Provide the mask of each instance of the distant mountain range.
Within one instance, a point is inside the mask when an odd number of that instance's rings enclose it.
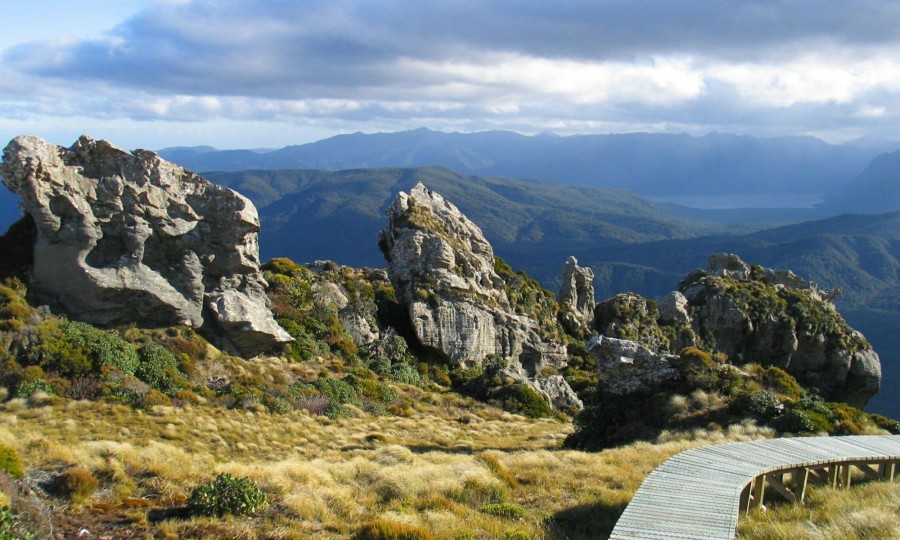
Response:
[[[650,196],[697,194],[788,193],[830,193],[843,187],[880,152],[878,145],[832,145],[811,137],[761,138],[715,133],[700,137],[681,134],[654,134],[640,133],[601,135],[558,136],[546,135],[526,136],[511,132],[448,133],[419,129],[411,132],[342,135],[316,142],[269,151],[253,150],[213,150],[208,147],[186,148],[169,148],[159,151],[163,157],[196,171],[231,171],[251,169],[308,169],[341,170],[358,168],[439,166],[470,174],[551,180],[575,186],[626,189]]]
[[[420,181],[452,202],[481,227],[495,246],[536,253],[547,251],[610,248],[632,243],[691,237],[728,230],[724,226],[683,216],[669,207],[622,190],[599,190],[517,179],[466,175],[438,167],[411,169],[390,168],[360,169],[334,172],[301,170],[218,172],[205,175],[212,181],[237,190],[252,199],[258,207],[262,224],[260,239],[262,257],[288,256],[299,261],[327,258],[355,266],[382,266],[384,262],[376,247],[376,234],[385,224],[384,212],[400,191],[407,191]]]
[[[900,151],[878,155],[868,166],[843,189],[826,198],[825,205],[825,210],[833,212],[839,210],[851,212],[876,213],[900,210]]]

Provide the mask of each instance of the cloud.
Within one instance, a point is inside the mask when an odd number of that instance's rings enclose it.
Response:
[[[426,2],[332,0],[324,3],[280,0],[172,0],[155,2],[103,35],[89,40],[59,40],[20,44],[3,52],[1,72],[0,94],[1,114],[48,114],[129,118],[144,121],[200,122],[214,119],[287,122],[332,120],[372,125],[414,126],[574,131],[614,127],[643,129],[810,131],[830,121],[832,130],[877,127],[897,118],[900,100],[900,4],[888,1],[824,2],[819,0],[775,1],[564,1],[511,0],[499,1],[437,0]]]

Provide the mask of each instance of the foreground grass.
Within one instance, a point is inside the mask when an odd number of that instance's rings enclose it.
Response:
[[[114,404],[52,400],[39,404],[10,400],[0,410],[0,442],[16,449],[22,456],[30,478],[72,467],[86,468],[100,479],[100,489],[81,506],[54,500],[56,530],[74,532],[81,527],[114,536],[172,538],[345,538],[363,530],[423,530],[437,538],[605,538],[645,475],[672,454],[711,441],[737,440],[767,435],[749,425],[722,433],[667,436],[666,442],[636,444],[596,453],[560,450],[560,441],[572,430],[569,420],[529,420],[447,393],[433,393],[409,386],[402,392],[415,394],[416,409],[412,417],[363,415],[335,420],[298,411],[283,415],[201,406],[157,407],[144,411]],[[216,518],[190,516],[183,504],[193,488],[222,472],[254,478],[272,502],[253,516]]]
[[[849,490],[826,488],[814,488],[803,505],[780,504],[762,512],[755,512],[741,518],[738,527],[738,538],[745,540],[773,540],[780,539],[803,540],[823,539],[844,540],[887,540],[900,538],[900,483],[875,482],[853,487]]]

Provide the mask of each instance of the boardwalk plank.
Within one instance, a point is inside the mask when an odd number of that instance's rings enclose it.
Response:
[[[900,436],[871,436],[788,438],[708,446],[691,449],[672,457],[648,475],[621,516],[612,533],[610,539],[649,540],[731,540],[735,536],[741,492],[756,476],[799,468],[857,462],[877,463],[887,460],[900,460]]]

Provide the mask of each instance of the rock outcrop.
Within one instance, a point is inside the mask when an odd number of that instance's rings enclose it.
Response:
[[[233,191],[215,185],[149,151],[139,150],[129,153],[110,144],[83,136],[69,149],[47,143],[36,137],[17,137],[5,148],[1,172],[6,186],[20,196],[25,211],[34,219],[37,231],[30,285],[38,300],[66,311],[73,318],[100,325],[136,324],[150,326],[182,324],[206,328],[220,336],[240,354],[251,357],[292,339],[271,317],[259,267],[257,237],[259,222],[255,207],[248,199]]]
[[[660,302],[658,313],[653,314],[643,299],[631,294],[620,295],[597,305],[596,320],[598,330],[606,336],[633,340],[652,351],[678,351],[685,346],[698,346],[706,350],[724,352],[734,364],[753,362],[786,370],[802,384],[816,388],[826,399],[845,402],[860,408],[879,390],[881,377],[880,360],[861,334],[849,327],[830,302],[833,292],[822,289],[788,271],[777,271],[747,264],[735,255],[718,254],[710,257],[708,269],[693,270],[679,285],[679,290],[668,295]]]
[[[587,347],[588,352],[597,362],[597,367],[600,373],[600,390],[614,395],[622,396],[638,393],[655,392],[667,385],[682,380],[682,372],[674,365],[678,357],[674,355],[657,353],[634,341],[601,336],[597,336],[590,341]]]
[[[734,255],[713,255],[707,270],[695,270],[678,285],[694,313],[692,320],[693,329],[709,347],[722,351],[735,361],[752,361],[783,368],[803,384],[815,387],[828,399],[845,402],[860,408],[879,390],[881,377],[880,360],[863,336],[848,325],[830,302],[834,294],[787,271],[777,271],[748,265]]]
[[[478,227],[441,196],[418,184],[408,193],[401,192],[387,212],[388,226],[381,232],[379,245],[388,263],[387,270],[399,302],[406,307],[415,336],[424,349],[441,360],[457,366],[479,366],[486,357],[496,355],[507,360],[506,374],[532,384],[544,368],[558,368],[566,365],[567,355],[563,342],[553,339],[539,321],[518,310],[507,293],[506,284],[496,270],[493,250]],[[566,384],[568,399],[578,400]]]
[[[562,273],[562,282],[559,292],[559,303],[567,309],[560,318],[568,331],[572,333],[576,333],[585,331],[589,332],[593,328],[594,318],[594,311],[596,303],[593,283],[594,273],[590,268],[580,267],[576,258],[572,256],[565,261]]]
[[[330,261],[316,261],[308,266],[314,275],[311,288],[316,305],[331,306],[336,310],[342,325],[358,348],[365,349],[375,344],[382,336],[382,329],[379,324],[373,285],[383,284],[379,288],[389,288],[389,280],[384,270],[366,268],[358,269],[338,265]]]

